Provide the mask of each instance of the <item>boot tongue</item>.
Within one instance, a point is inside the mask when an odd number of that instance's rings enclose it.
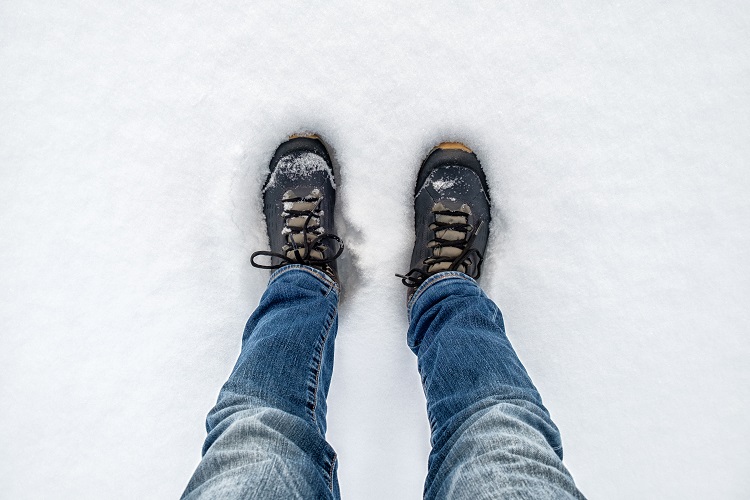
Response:
[[[325,257],[322,251],[317,249],[312,249],[307,257],[320,260],[323,260]],[[297,257],[294,249],[286,251],[286,257],[292,261],[297,262]],[[300,256],[304,258],[304,248],[298,248]],[[322,249],[325,247],[318,247]]]
[[[296,262],[297,258],[296,252],[293,247],[292,242],[297,245],[297,250],[302,258],[304,257],[305,237],[302,231],[308,219],[308,215],[300,215],[292,217],[288,217],[286,224],[288,229],[284,229],[287,234],[291,233],[290,228],[298,231],[286,237],[290,240],[290,244],[285,245],[287,258]],[[319,189],[314,189],[309,195],[302,197],[298,196],[291,190],[286,191],[282,197],[285,212],[291,211],[304,212],[311,212],[316,208],[320,194]],[[320,213],[311,217],[308,225],[309,229],[307,235],[307,244],[311,243],[322,232],[322,228],[319,226],[320,222],[319,215],[323,215],[321,210]],[[325,246],[320,245],[316,248],[311,248],[307,257],[320,260],[324,259]]]
[[[439,262],[428,267],[428,273],[433,273],[450,270],[450,268],[453,263],[451,262]],[[461,264],[454,270],[465,273],[466,272],[466,268],[464,264]]]
[[[316,202],[300,201],[294,202],[288,201],[284,201],[284,210],[286,211],[290,210],[303,211],[310,211],[314,209],[316,205]]]
[[[435,215],[435,219],[436,223],[449,224],[467,224],[471,209],[467,204],[462,204],[458,210],[447,208],[443,202],[438,202],[434,204],[432,211]],[[444,229],[435,231],[436,237],[444,240],[460,242],[465,241],[468,237],[468,233],[452,229]],[[463,250],[457,247],[448,246],[440,247],[436,247],[436,245],[429,245],[433,247],[433,257],[440,257],[455,258],[459,256]],[[432,273],[449,270],[454,262],[447,261],[433,264],[428,267],[427,272]],[[466,215],[449,215],[437,213],[445,211],[460,212]],[[455,270],[466,273],[466,266],[462,262]]]
[[[468,224],[468,218],[471,213],[470,207],[465,204],[461,205],[460,209],[456,210],[450,210],[441,202],[437,202],[433,207],[432,211],[435,215],[435,222],[445,224]],[[468,232],[451,229],[436,230],[436,236],[441,239],[453,241],[467,240],[468,236]],[[453,215],[448,215],[439,213],[440,212],[449,211],[454,213],[459,212],[463,214]]]

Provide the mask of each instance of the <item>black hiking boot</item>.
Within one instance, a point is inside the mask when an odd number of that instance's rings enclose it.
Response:
[[[343,253],[344,246],[340,238],[334,234],[334,212],[336,188],[331,159],[323,143],[315,136],[293,136],[278,147],[270,163],[270,171],[263,188],[264,210],[271,251],[255,251],[251,257],[251,263],[255,268],[276,269],[289,264],[304,264],[321,270],[338,282],[336,259]],[[270,263],[264,264],[255,261],[258,256],[270,256]]]
[[[415,191],[415,225],[416,241],[411,260],[411,270],[404,275],[397,275],[408,288],[407,300],[411,298],[415,290],[429,277],[441,271],[459,271],[475,279],[480,278],[480,270],[489,234],[490,212],[490,200],[485,175],[475,154],[467,147],[459,143],[442,143],[435,148],[424,161],[418,175]]]

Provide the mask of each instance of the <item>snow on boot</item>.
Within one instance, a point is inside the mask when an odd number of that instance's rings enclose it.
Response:
[[[323,143],[316,136],[294,136],[279,146],[270,163],[270,172],[262,190],[267,228],[271,251],[255,251],[251,257],[251,263],[255,268],[276,269],[289,264],[303,264],[322,270],[338,282],[336,259],[343,253],[344,245],[340,238],[334,234],[335,181],[330,157]],[[256,262],[258,256],[270,257],[270,263],[265,264]]]
[[[415,191],[415,230],[416,240],[411,260],[411,270],[404,275],[397,275],[408,288],[409,300],[417,288],[430,276],[443,271],[459,271],[478,280],[489,233],[490,213],[490,200],[485,175],[476,156],[469,148],[459,143],[442,143],[435,148],[424,161],[418,175]]]

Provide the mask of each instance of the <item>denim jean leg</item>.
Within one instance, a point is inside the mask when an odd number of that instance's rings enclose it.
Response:
[[[474,280],[462,273],[450,271],[433,275],[421,285],[409,302],[409,346],[418,357],[418,366],[427,400],[427,407],[432,433],[428,475],[425,485],[425,498],[478,499],[513,498],[583,498],[562,461],[562,447],[559,433],[530,378],[507,339],[500,310],[483,292]]]
[[[259,305],[246,325],[240,356],[206,421],[208,434],[203,449],[203,457],[183,494],[183,498],[261,498],[265,499],[312,498],[339,498],[336,453],[326,441],[326,399],[333,368],[334,342],[337,330],[338,285],[318,269],[300,265],[287,265],[273,274]]]

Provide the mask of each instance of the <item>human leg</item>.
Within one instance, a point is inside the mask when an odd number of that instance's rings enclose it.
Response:
[[[542,403],[541,398],[506,336],[501,312],[470,277],[458,272],[443,272],[430,277],[415,293],[409,304],[410,327],[408,334],[409,346],[418,357],[418,366],[426,395],[432,435],[432,448],[424,498],[529,498],[582,498],[562,461],[562,446],[559,432]]]
[[[325,440],[326,397],[332,373],[337,320],[338,285],[322,271],[306,266],[288,265],[274,273],[258,307],[249,320],[245,329],[240,356],[214,407],[209,414],[206,423],[208,435],[203,448],[203,458],[185,490],[184,498],[338,498],[336,453]]]
[[[206,422],[208,433],[203,449],[203,458],[184,493],[184,498],[338,498],[337,463],[335,452],[325,440],[326,397],[333,369],[333,352],[337,326],[338,290],[336,260],[344,247],[334,230],[335,181],[330,158],[324,145],[315,137],[295,137],[279,146],[271,161],[270,171],[262,190],[270,249],[253,253],[251,262],[255,266],[275,270],[258,307],[245,327],[240,357]],[[255,260],[264,256],[270,259],[266,264]]]
[[[421,166],[415,190],[415,245],[412,255],[412,270],[401,276],[408,289],[410,327],[408,334],[409,346],[418,357],[418,365],[427,399],[433,446],[425,488],[425,498],[581,498],[572,479],[562,463],[562,448],[559,434],[534,386],[506,336],[500,311],[477,285],[489,233],[490,197],[484,173],[477,158],[465,145],[445,142],[434,149]]]

